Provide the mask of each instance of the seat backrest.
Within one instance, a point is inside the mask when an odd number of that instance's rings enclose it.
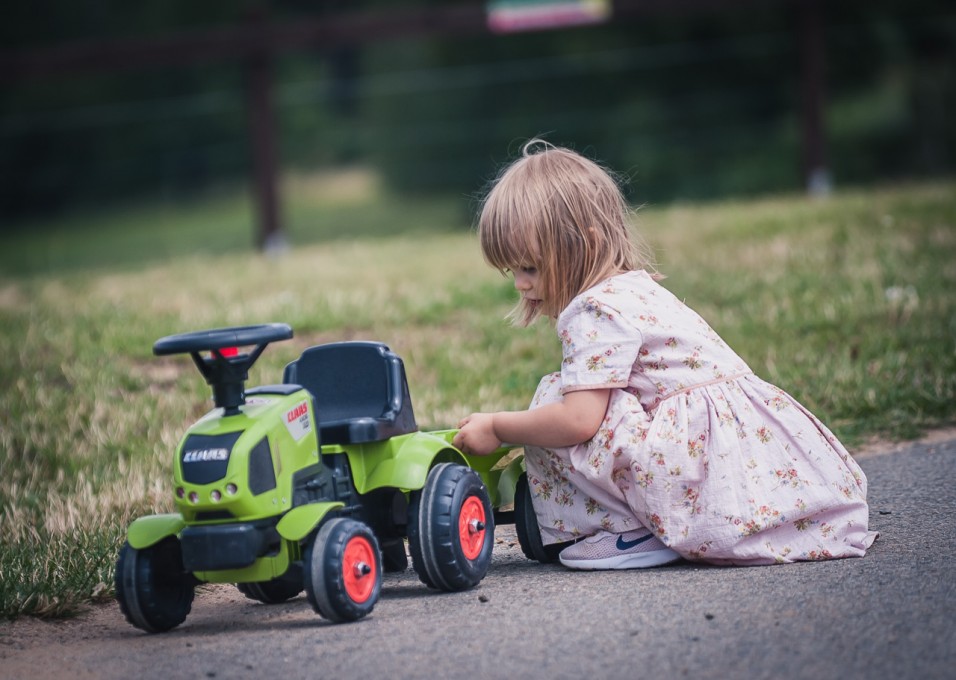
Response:
[[[337,443],[341,444],[380,441],[398,435],[417,431],[403,363],[400,357],[381,342],[351,341],[315,346],[305,350],[299,358],[286,366],[283,378],[284,383],[301,385],[314,396],[321,444]]]

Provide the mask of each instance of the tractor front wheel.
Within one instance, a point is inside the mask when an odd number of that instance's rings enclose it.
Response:
[[[154,633],[168,631],[183,622],[190,611],[194,596],[195,577],[183,570],[180,546],[176,538],[168,538],[155,545],[141,549],[132,548],[127,542],[121,549],[116,566],[115,579],[116,596],[122,612],[129,623],[147,632]]]
[[[305,555],[305,566],[304,584],[308,599],[317,613],[332,622],[345,622],[359,620],[372,611],[380,594],[382,575],[381,553],[375,535],[367,525],[359,521],[342,518],[333,518],[323,525]]]

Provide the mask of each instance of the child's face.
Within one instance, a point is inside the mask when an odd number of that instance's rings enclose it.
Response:
[[[523,267],[512,270],[515,288],[520,294],[525,304],[535,310],[539,310],[544,301],[541,292],[538,288],[540,280],[538,268],[530,267]]]

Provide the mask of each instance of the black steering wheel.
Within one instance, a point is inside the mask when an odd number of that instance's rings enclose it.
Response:
[[[213,397],[215,405],[224,409],[225,415],[235,415],[239,413],[239,407],[245,403],[244,384],[248,377],[248,371],[270,342],[285,340],[293,337],[292,328],[284,322],[258,325],[214,329],[167,336],[156,341],[153,347],[154,354],[159,356],[186,353],[191,355],[195,364],[213,390]],[[237,348],[255,346],[251,353],[222,352],[226,348]],[[201,352],[210,352],[210,356],[203,356]]]
[[[180,334],[164,337],[154,342],[153,351],[156,356],[184,353],[189,353],[255,345],[266,345],[272,342],[293,338],[293,330],[288,324],[280,323],[266,324],[215,329]]]

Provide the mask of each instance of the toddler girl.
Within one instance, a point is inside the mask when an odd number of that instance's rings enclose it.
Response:
[[[524,445],[528,481],[544,544],[574,542],[561,551],[559,560],[575,569],[620,569],[656,566],[685,558],[719,564],[758,564],[862,556],[877,536],[868,530],[865,475],[830,430],[784,391],[759,379],[700,317],[657,282],[647,258],[628,236],[629,211],[619,187],[607,171],[577,153],[535,140],[524,146],[522,157],[504,170],[483,202],[478,227],[482,251],[489,264],[512,276],[522,299],[512,315],[523,326],[542,316],[554,318],[563,350],[561,372],[543,377],[528,411],[471,414],[460,422],[454,444],[470,454],[488,454],[504,442]]]

